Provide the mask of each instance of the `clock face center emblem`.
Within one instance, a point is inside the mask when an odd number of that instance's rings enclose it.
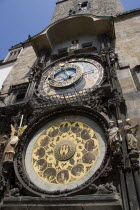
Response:
[[[54,152],[54,155],[57,160],[61,161],[65,161],[70,159],[75,154],[76,148],[75,144],[71,141],[69,140],[65,140],[60,142],[56,145]]]

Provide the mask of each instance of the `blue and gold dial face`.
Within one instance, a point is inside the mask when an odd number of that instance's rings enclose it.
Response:
[[[100,63],[96,61],[91,59],[80,58],[78,59],[71,59],[65,62],[62,62],[57,64],[53,67],[52,68],[48,68],[44,74],[40,83],[39,90],[39,95],[45,97],[53,95],[53,96],[57,95],[66,94],[76,91],[77,92],[92,88],[94,88],[100,85],[103,79],[104,71],[103,67]]]
[[[63,87],[67,88],[72,85],[75,85],[73,84],[79,81],[79,80],[82,76],[82,70],[80,65],[72,63],[66,63],[64,64],[60,64],[60,67],[57,68],[59,69],[55,69],[49,74],[48,79],[48,84],[53,87],[56,88],[63,88]]]

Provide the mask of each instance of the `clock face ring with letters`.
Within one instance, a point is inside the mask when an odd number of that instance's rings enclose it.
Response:
[[[105,155],[106,151],[106,146],[104,133],[98,124],[87,117],[75,115],[68,115],[56,118],[48,123],[38,131],[28,145],[26,150],[25,157],[25,166],[28,176],[33,184],[42,190],[47,192],[54,193],[57,191],[65,192],[65,190],[71,191],[80,186],[90,179],[94,174],[100,167]]]
[[[95,88],[100,85],[103,79],[104,74],[104,70],[101,64],[95,60],[86,58],[79,58],[77,59],[71,59],[64,62],[61,62],[57,63],[52,67],[48,67],[42,76],[39,87],[38,88],[38,95],[43,97],[67,94],[74,91],[78,92],[83,91],[87,89]]]
[[[68,87],[73,84],[77,82],[82,76],[82,69],[80,65],[72,63],[68,63],[70,64],[64,64],[66,65],[61,64],[59,69],[54,69],[49,75],[47,79],[48,80],[48,84],[53,87],[56,88],[61,88]]]

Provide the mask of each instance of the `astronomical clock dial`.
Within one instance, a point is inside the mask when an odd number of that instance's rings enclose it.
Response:
[[[61,94],[67,94],[71,92],[78,91],[83,91],[90,88],[94,88],[101,84],[101,83],[103,79],[104,72],[103,68],[100,63],[94,60],[90,59],[85,59],[81,58],[77,60],[75,59],[68,60],[67,62],[60,63],[51,68],[48,68],[44,74],[40,83],[39,90],[39,96],[46,97],[50,95],[54,95],[53,96]]]
[[[105,148],[105,139],[103,132],[99,126],[94,122],[86,117],[76,116],[71,115],[71,116],[60,117],[52,121],[42,128],[34,137],[29,144],[26,151],[25,158],[25,165],[28,176],[33,183],[35,185],[41,189],[52,193],[58,191],[65,192],[63,191],[67,190],[71,191],[80,186],[90,179],[94,174],[100,166],[104,158],[106,149]]]

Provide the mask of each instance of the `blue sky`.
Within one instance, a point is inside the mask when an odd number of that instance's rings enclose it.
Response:
[[[10,47],[27,39],[27,38],[29,34],[32,36],[38,33],[46,27],[49,23],[53,13],[55,6],[55,4],[57,0],[0,0],[0,60],[2,60],[6,55]],[[130,9],[140,8],[140,0],[121,0],[126,10],[132,10]]]

